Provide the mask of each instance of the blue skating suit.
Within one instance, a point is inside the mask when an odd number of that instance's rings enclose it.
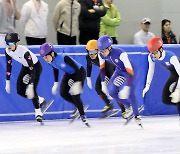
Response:
[[[80,69],[82,65],[81,66],[78,62],[74,61],[71,57],[71,59],[74,63],[76,66],[75,68],[73,65],[67,64],[68,63],[64,61],[64,57],[68,55],[62,54],[58,54],[60,55],[57,55],[51,63],[49,63],[50,65],[57,69],[60,69],[64,71],[65,73],[70,74],[74,74],[76,71],[76,69]]]
[[[109,55],[105,57],[100,53],[100,55],[103,59],[108,61],[116,66],[116,69],[111,78],[108,86],[108,90],[111,97],[112,97],[118,102],[122,103],[127,107],[129,107],[131,103],[133,109],[134,115],[139,115],[138,108],[138,103],[134,93],[135,86],[133,82],[134,76],[134,71],[128,57],[126,52],[123,50],[119,48],[112,48],[112,49]],[[119,91],[126,85],[131,87],[130,90],[130,94],[128,99],[120,99],[118,95]]]

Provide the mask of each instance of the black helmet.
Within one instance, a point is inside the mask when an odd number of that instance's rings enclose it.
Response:
[[[15,43],[21,40],[20,39],[20,38],[18,34],[16,33],[7,33],[5,37],[5,41],[8,42],[15,42]]]

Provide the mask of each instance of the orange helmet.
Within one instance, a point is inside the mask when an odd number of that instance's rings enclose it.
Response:
[[[163,40],[159,37],[154,37],[150,39],[147,44],[147,47],[150,53],[151,52],[152,54],[152,52],[157,51],[161,46],[162,48],[163,42]]]
[[[86,49],[89,54],[96,54],[98,52],[97,41],[98,40],[89,40],[86,46]]]
[[[98,50],[97,44],[97,40],[92,40],[88,41],[88,42],[86,46],[86,49],[89,50]]]

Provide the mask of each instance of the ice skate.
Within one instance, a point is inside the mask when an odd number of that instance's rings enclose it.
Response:
[[[74,117],[77,113],[78,115],[78,111],[79,112],[77,108],[75,108],[71,114],[70,117]]]
[[[142,126],[141,117],[139,116],[135,116],[135,122],[140,126],[143,128]]]
[[[127,125],[135,116],[136,115],[132,114],[127,118],[126,119],[126,123],[125,121],[124,125]],[[142,105],[142,106],[138,108],[139,113],[141,113],[144,109],[144,105]]]
[[[45,106],[47,102],[46,102],[45,98],[38,96],[39,100],[39,105],[41,109],[43,105],[44,106]]]
[[[107,111],[113,110],[113,104],[111,102],[109,105],[105,106],[101,112],[104,113],[109,112]]]
[[[39,122],[40,122],[42,126],[43,125],[44,125],[42,117],[42,113],[40,107],[39,109],[35,109],[35,117],[38,123]]]
[[[75,114],[71,114],[72,120],[71,119],[70,123],[73,123],[75,120],[80,118],[80,115],[78,109],[77,108],[73,111],[74,113]],[[84,112],[88,109],[89,105],[88,104],[84,106]],[[73,116],[72,117],[72,115],[73,115]]]
[[[125,110],[126,111],[122,113],[122,117],[125,119],[127,119],[133,114],[133,110],[131,105],[130,107]]]
[[[88,122],[87,117],[84,115],[79,116],[81,117],[81,119],[86,126],[89,127],[90,127],[89,123]]]

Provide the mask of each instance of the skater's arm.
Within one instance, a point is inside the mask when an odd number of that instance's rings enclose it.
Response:
[[[12,59],[5,51],[6,61],[6,80],[10,80],[11,73],[12,69]]]
[[[174,67],[178,75],[179,77],[180,75],[180,64],[178,58],[176,56],[172,56],[170,60],[170,62]],[[177,88],[180,89],[180,78],[178,78]]]
[[[87,54],[86,58],[87,64],[87,77],[91,77],[92,67],[92,63],[89,56]]]
[[[134,72],[130,61],[126,52],[124,52],[120,55],[120,59],[124,64],[126,70],[132,77],[134,74]]]
[[[149,67],[146,79],[146,84],[150,85],[152,81],[154,73],[155,65],[154,61],[151,59],[150,55],[149,53],[148,58]]]
[[[75,62],[68,56],[65,56],[64,58],[64,62],[69,65],[73,68],[76,70],[74,71],[78,71],[79,69]]]
[[[29,84],[34,83],[34,79],[35,73],[33,61],[31,56],[29,52],[27,51],[24,55],[24,57],[28,64],[29,70],[30,79]]]
[[[105,80],[105,60],[101,58],[102,57],[98,54],[99,61],[100,71],[101,82],[104,82]]]
[[[58,82],[59,70],[54,67],[53,66],[54,77],[54,81],[57,82]]]

